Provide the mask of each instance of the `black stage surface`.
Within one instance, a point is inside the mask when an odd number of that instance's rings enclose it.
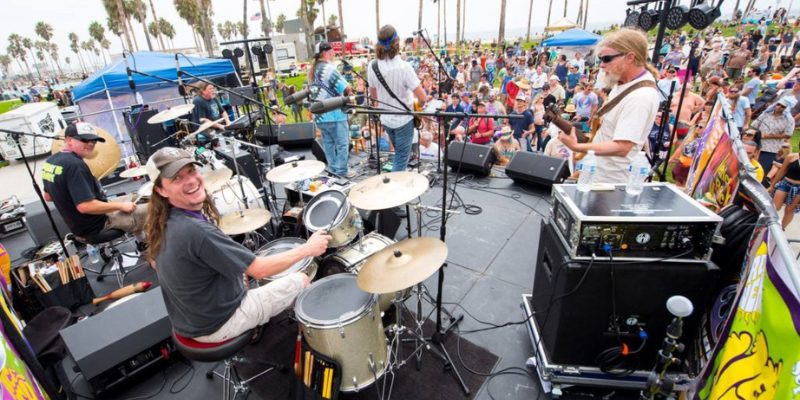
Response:
[[[452,203],[460,213],[451,217],[447,225],[447,244],[449,251],[444,284],[443,297],[447,310],[465,317],[460,326],[462,361],[454,349],[458,338],[452,334],[447,343],[463,377],[476,389],[469,398],[528,399],[548,398],[541,394],[538,382],[524,372],[526,360],[532,353],[532,346],[525,326],[520,323],[524,316],[520,308],[521,294],[532,292],[541,221],[548,217],[550,206],[550,188],[518,187],[501,170],[495,169],[489,178],[462,177],[456,187],[457,199]],[[207,380],[204,375],[210,364],[195,363],[192,373],[182,361],[174,361],[169,366],[142,379],[110,397],[121,399],[141,398],[151,395],[153,399],[206,399],[220,396],[221,388],[219,380]],[[465,398],[449,373],[442,373],[440,362],[427,360],[421,372],[417,372],[412,363],[399,370],[398,382],[404,381],[429,395],[398,390],[393,398],[403,399],[420,398]],[[32,244],[30,237],[24,232],[2,240],[14,259]],[[260,382],[253,385],[254,392],[249,398],[282,398],[279,386],[264,385]],[[439,237],[438,215],[430,211],[423,216],[423,235]],[[432,206],[441,205],[442,188],[441,180],[421,197],[422,204]],[[363,173],[356,181],[375,174],[375,169],[369,170],[363,152],[361,157],[351,157],[351,165]],[[96,294],[105,294],[118,287],[112,277],[98,283],[89,276]],[[155,280],[155,274],[148,268],[141,268],[128,276],[126,284],[142,280]],[[134,191],[140,182],[129,182],[109,188],[109,192]],[[435,297],[437,290],[437,273],[425,281],[426,289]],[[487,380],[468,371],[463,364],[474,370],[485,373],[506,372]],[[261,353],[274,338],[262,338],[261,342],[248,352]],[[374,398],[374,388],[369,389],[356,398]],[[397,232],[398,241],[407,235],[404,224]],[[284,193],[280,186],[276,190],[281,206]],[[613,389],[598,390],[600,396],[612,394]],[[449,386],[435,393],[424,389]],[[451,172],[448,184],[452,187],[455,175]],[[504,325],[498,329],[483,330],[493,325]],[[430,312],[431,306],[423,304],[424,313]],[[76,385],[89,392],[76,377]],[[408,305],[413,310],[417,304],[409,301]],[[589,398],[579,395],[561,398]],[[280,325],[282,321],[274,320],[270,324]],[[32,203],[29,208],[42,206]],[[412,221],[415,232],[417,221]],[[309,152],[307,158],[314,159]]]

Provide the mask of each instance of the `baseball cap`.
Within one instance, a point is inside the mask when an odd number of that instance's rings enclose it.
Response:
[[[560,81],[559,77],[556,75],[552,75],[549,77],[549,81],[550,80]]]
[[[332,50],[332,47],[330,43],[323,41],[322,41],[318,43],[317,44],[315,48],[315,55],[318,56],[322,53],[329,50]]]
[[[88,141],[95,140],[101,142],[105,142],[106,140],[100,136],[97,135],[97,131],[95,129],[91,124],[83,122],[76,122],[78,123],[68,125],[65,130],[65,137],[74,137],[82,141]]]
[[[527,97],[523,91],[520,91],[516,96],[515,100],[527,100]]]
[[[776,103],[782,105],[787,108],[791,108],[795,105],[796,101],[794,97],[792,96],[784,96],[779,99]]]
[[[201,164],[192,158],[191,153],[183,149],[172,147],[164,147],[152,154],[147,163],[146,167],[149,177],[153,180],[160,176],[170,179],[174,178],[183,167],[190,164],[201,166]]]

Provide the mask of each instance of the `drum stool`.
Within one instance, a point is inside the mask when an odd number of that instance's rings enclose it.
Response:
[[[245,398],[249,390],[247,384],[257,378],[275,369],[284,370],[282,365],[260,360],[257,362],[268,366],[267,369],[247,379],[242,380],[235,364],[247,361],[239,353],[251,340],[254,330],[251,329],[236,337],[223,342],[211,343],[200,342],[180,335],[173,330],[172,337],[178,351],[185,357],[191,360],[201,362],[218,362],[205,374],[210,380],[215,374],[223,379],[223,389],[222,396],[223,400]],[[220,362],[224,363],[224,368],[222,374],[214,370]],[[244,397],[237,397],[240,393]]]
[[[111,261],[116,262],[118,268],[114,274],[117,278],[119,286],[123,288],[126,275],[146,264],[142,263],[136,265],[132,268],[126,270],[123,265],[123,254],[138,257],[139,254],[122,253],[117,247],[122,244],[130,240],[126,232],[118,229],[111,229],[95,234],[83,237],[75,235],[75,240],[81,243],[93,245],[98,247],[98,251],[104,262],[99,271],[88,268],[83,268],[98,275],[96,281],[102,281],[104,277],[111,274],[104,274],[104,271]]]

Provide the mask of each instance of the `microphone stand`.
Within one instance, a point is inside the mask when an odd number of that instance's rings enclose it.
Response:
[[[442,298],[444,278],[444,268],[448,266],[446,262],[438,269],[438,276],[436,302],[434,306],[436,310],[436,330],[429,340],[436,346],[432,351],[445,363],[444,367],[450,370],[466,395],[470,395],[470,390],[466,385],[457,368],[445,347],[445,342],[449,333],[453,331],[463,319],[463,314],[451,317],[449,326],[443,328],[442,321]],[[518,119],[523,115],[505,115],[477,114],[437,112],[418,112],[402,110],[395,111],[382,109],[366,109],[358,107],[351,107],[356,114],[375,115],[406,115],[422,117],[442,117],[445,124],[449,118],[463,118],[472,117]],[[451,211],[447,208],[448,176],[446,165],[443,171],[442,212],[440,231],[440,240],[446,244],[446,226],[448,215]],[[447,163],[449,155],[448,149],[450,141],[447,137],[444,152],[445,165]],[[462,149],[462,157],[466,145]]]
[[[15,142],[25,165],[31,180],[34,190],[43,206],[45,212],[53,230],[56,235],[66,258],[70,256],[65,245],[63,238],[58,229],[48,205],[42,193],[42,191],[35,178],[35,175],[31,168],[28,160],[24,152],[21,144],[19,140],[21,136],[38,137],[55,140],[66,140],[62,138],[17,131],[2,129],[0,131],[9,135],[10,135]]]
[[[375,132],[376,141],[375,141],[377,168],[377,174],[381,174],[380,144],[381,132],[381,126],[380,121],[374,121],[372,117],[368,115],[367,118],[367,126],[370,133],[370,158],[372,155],[372,132],[375,127]],[[364,82],[366,91],[364,99],[365,102],[368,106],[371,99],[369,88],[369,82],[364,76],[353,68],[352,72],[360,79]],[[346,60],[342,59],[345,64],[349,64]]]

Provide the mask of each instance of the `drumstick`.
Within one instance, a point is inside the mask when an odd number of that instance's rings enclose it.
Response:
[[[116,290],[105,296],[93,299],[92,304],[97,305],[108,300],[114,300],[122,298],[130,295],[136,293],[142,292],[147,290],[153,284],[148,281],[142,281],[124,287]]]
[[[298,325],[298,332],[296,341],[295,356],[294,364],[296,377],[300,378],[302,373],[301,368],[301,364],[302,342],[302,337],[301,333],[302,331],[302,327]]]

